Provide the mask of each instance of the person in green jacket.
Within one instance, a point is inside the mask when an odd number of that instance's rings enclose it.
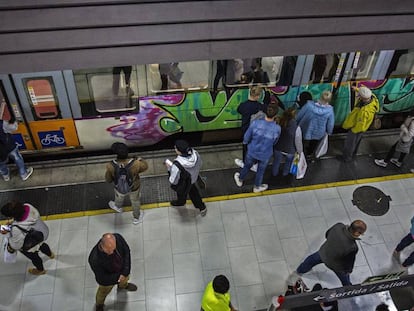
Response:
[[[208,283],[205,289],[202,299],[201,307],[201,311],[237,311],[237,309],[233,307],[231,303],[231,299],[229,291],[230,287],[229,281],[226,276],[222,275],[218,275],[212,281]]]
[[[358,99],[356,104],[349,115],[348,115],[343,124],[343,128],[348,130],[343,149],[343,155],[341,159],[345,162],[349,162],[352,161],[357,152],[363,133],[368,130],[374,120],[376,112],[379,112],[379,102],[377,98],[370,89],[362,85],[360,88],[352,87],[354,91],[358,93]]]

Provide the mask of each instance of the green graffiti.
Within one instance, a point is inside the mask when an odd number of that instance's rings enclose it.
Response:
[[[201,92],[187,93],[182,101],[176,105],[164,104],[161,100],[153,103],[167,113],[167,115],[160,120],[160,126],[162,130],[168,133],[174,133],[180,131],[188,132],[213,130],[235,128],[239,127],[241,123],[241,117],[237,112],[237,108],[241,102],[247,100],[249,91],[246,87],[242,89],[236,89],[230,96],[228,101],[226,91],[220,91],[215,98],[214,103],[210,92]],[[406,111],[414,108],[414,80],[403,79],[398,78],[384,81],[367,81],[366,85],[370,87],[379,100],[381,109],[380,114],[385,114]],[[324,90],[333,90],[333,85],[329,83],[324,84],[317,84],[277,88],[267,88],[265,91],[277,96],[282,102],[284,107],[288,108],[296,104],[296,99],[299,94],[304,91],[310,92],[316,101]],[[355,95],[351,88],[351,83],[343,83],[335,92],[334,100],[331,103],[334,108],[335,116],[335,124],[340,126],[349,113],[355,100]]]

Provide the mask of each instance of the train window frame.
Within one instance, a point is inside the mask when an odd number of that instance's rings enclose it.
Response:
[[[208,90],[211,86],[210,78],[211,76],[211,61],[207,60],[199,60],[195,61],[171,62],[145,64],[145,72],[146,76],[148,93],[157,95],[158,94],[163,94],[185,92],[199,91]],[[198,77],[202,76],[199,82],[194,82],[194,79],[183,80],[183,75],[186,79],[185,73],[191,72],[189,66],[194,67],[193,64],[200,66],[204,66],[204,75],[199,74]],[[162,89],[162,83],[167,82],[167,89]],[[161,77],[162,74],[168,78],[164,81]],[[178,76],[173,79],[171,73]],[[177,87],[172,88],[171,83],[175,84]],[[160,87],[154,87],[154,85],[160,85]],[[179,80],[177,83],[174,79]],[[194,71],[197,73],[201,71]],[[161,73],[162,70],[165,73]],[[180,83],[181,87],[178,87]],[[159,66],[163,65],[163,67]]]
[[[113,85],[114,79],[113,67],[103,68],[97,68],[96,71],[88,71],[84,73],[86,77],[90,102],[93,103],[93,109],[99,114],[118,113],[132,112],[139,111],[139,96],[137,86],[137,78],[135,65],[131,65],[132,68],[130,80],[130,89],[133,95],[129,96],[125,96],[113,95],[113,90],[114,89],[110,88],[111,94],[104,97],[103,96],[104,100],[112,104],[115,98],[122,99],[126,99],[123,97],[128,97],[131,107],[126,106],[124,107],[113,107],[105,109],[100,108],[97,104],[97,97],[96,99],[92,79],[98,76],[111,76],[112,81],[111,85]],[[125,74],[120,72],[118,83],[125,83]],[[134,79],[135,83],[135,88],[131,88],[132,83],[131,83]],[[117,87],[121,88],[121,84]]]
[[[26,77],[22,78],[22,82],[24,91],[30,108],[34,119],[35,121],[39,121],[52,120],[62,119],[62,115],[61,113],[59,97],[57,93],[53,77],[49,76],[39,76],[37,77]],[[55,107],[57,111],[57,113],[54,117],[50,118],[46,117],[43,118],[39,116],[36,109],[35,110],[32,94],[29,93],[29,89],[28,82],[33,81],[35,80],[44,80],[48,81],[49,84],[51,89],[53,98],[55,103]]]
[[[5,88],[3,84],[3,81],[0,80],[0,90],[1,94],[0,94],[2,98],[0,100],[0,118],[1,120],[5,120],[7,121],[11,119],[14,114],[13,110],[11,108],[10,101],[6,92]],[[6,113],[6,117],[5,115]]]
[[[395,69],[391,72],[390,72],[388,77],[386,78],[400,78],[409,77],[413,78],[414,76],[414,49],[407,49],[407,53],[402,54],[399,58],[398,61],[399,62],[395,65]],[[401,72],[401,69],[395,74],[392,73],[396,71],[398,71],[397,70],[401,63],[401,58],[407,55],[412,55],[411,66],[411,70],[410,68],[409,72]]]

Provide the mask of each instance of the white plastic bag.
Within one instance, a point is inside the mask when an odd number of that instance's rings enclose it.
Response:
[[[315,152],[315,157],[318,158],[319,158],[327,153],[328,149],[328,134],[325,134],[325,135],[319,142]]]
[[[300,154],[297,170],[297,174],[296,178],[298,179],[302,179],[305,175],[307,168],[307,163],[305,157],[305,155],[302,151]]]
[[[7,263],[15,263],[17,259],[17,251],[15,251],[12,253],[9,252],[7,248],[8,242],[8,237],[4,237],[3,240],[2,244],[2,248],[4,252],[4,262]]]

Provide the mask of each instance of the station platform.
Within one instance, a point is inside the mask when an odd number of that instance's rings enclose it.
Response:
[[[263,181],[269,183],[270,190],[257,194],[252,193],[254,173],[250,175],[241,189],[234,184],[233,175],[237,170],[233,159],[241,156],[241,144],[198,148],[204,162],[202,175],[207,177],[207,188],[202,193],[208,208],[208,214],[202,218],[189,201],[185,207],[172,208],[168,202],[176,197],[169,186],[163,160],[175,158],[173,151],[138,154],[149,161],[151,167],[142,177],[142,199],[144,218],[141,224],[133,225],[130,208],[126,207],[123,213],[115,213],[107,207],[107,202],[113,198],[113,187],[103,181],[105,166],[112,157],[94,158],[65,161],[31,163],[35,169],[32,178],[22,183],[14,171],[11,182],[0,184],[0,199],[2,203],[14,198],[29,202],[37,207],[46,220],[51,232],[48,243],[57,255],[55,260],[44,258],[47,275],[34,277],[26,272],[31,263],[20,253],[16,264],[0,263],[0,310],[94,310],[94,302],[97,285],[86,258],[104,232],[117,232],[123,235],[131,247],[132,262],[131,281],[138,285],[138,291],[133,293],[113,292],[107,298],[105,310],[157,311],[161,310],[190,311],[198,310],[205,285],[217,274],[224,274],[230,279],[232,302],[241,311],[263,310],[269,306],[272,296],[285,293],[287,277],[307,255],[317,250],[324,240],[325,230],[337,222],[349,223],[355,219],[363,219],[369,228],[360,242],[356,264],[350,280],[356,284],[370,276],[399,271],[401,267],[391,258],[392,251],[403,236],[407,234],[414,211],[414,175],[409,170],[414,167],[414,157],[410,154],[401,169],[390,164],[387,168],[377,167],[373,162],[374,157],[381,157],[393,140],[375,143],[374,138],[365,141],[357,158],[351,163],[340,162],[335,157],[338,152],[333,143],[327,156],[318,161],[308,163],[308,170],[304,179],[291,181],[272,178],[269,169]],[[370,216],[360,211],[351,201],[354,190],[364,185],[376,187],[392,198],[390,211],[382,216]],[[369,295],[339,301],[339,310],[375,310],[375,306],[383,301],[389,304],[392,311],[398,310],[387,295]],[[303,277],[309,287],[318,282],[328,288],[340,287],[340,283],[334,274],[322,264]],[[414,249],[408,247],[403,253],[404,258]],[[414,271],[411,266],[408,271],[411,275]]]

